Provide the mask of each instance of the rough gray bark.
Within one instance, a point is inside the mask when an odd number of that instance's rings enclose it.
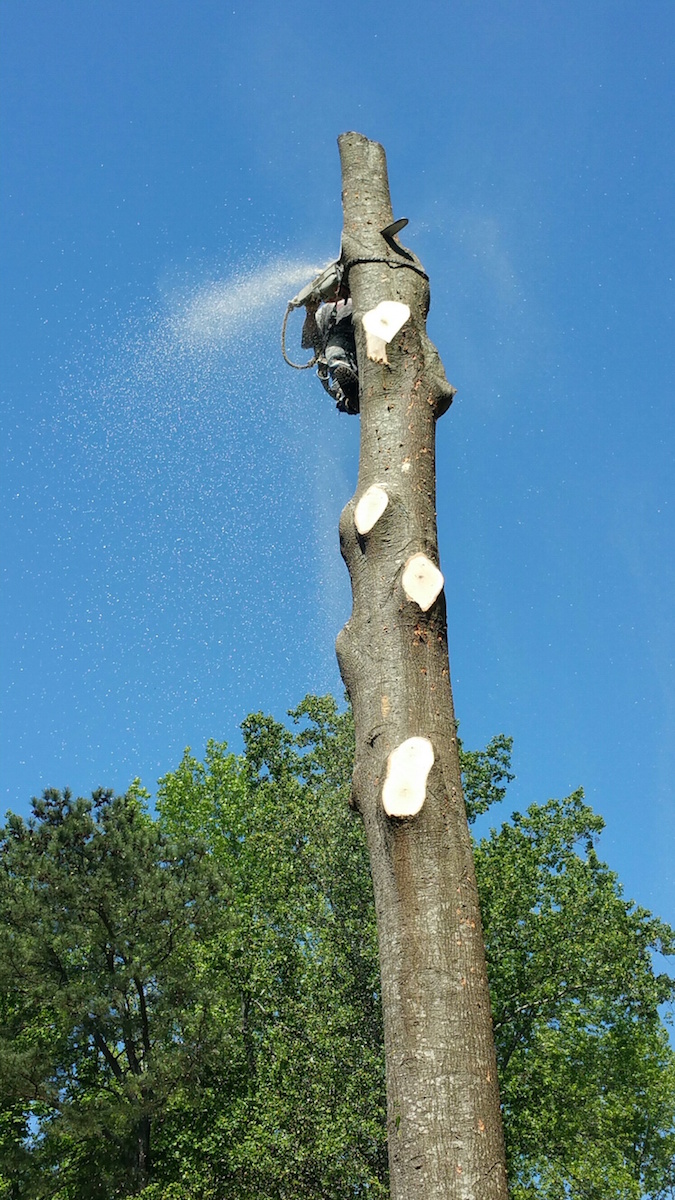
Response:
[[[407,561],[420,551],[438,566],[435,502],[435,420],[447,409],[453,394],[425,328],[430,289],[418,259],[379,232],[393,221],[384,149],[356,133],[347,133],[338,138],[342,163],[344,223],[343,250],[354,308],[361,393],[361,448],[357,490],[340,520],[341,547],[352,581],[353,613],[337,640],[338,661],[354,710],[357,737],[352,801],[363,817],[368,840],[378,922],[387,1078],[388,1137],[392,1200],[506,1200],[507,1184],[487,975],[471,845],[464,807],[449,670],[444,592],[426,611],[406,596],[400,579]],[[410,736],[430,739],[434,757],[423,804],[416,816],[403,819],[387,817],[381,800],[390,753]],[[407,303],[412,315],[387,348],[389,367],[368,360],[361,317],[384,299]],[[354,519],[356,503],[373,484],[388,494],[389,504],[369,532],[358,534]]]

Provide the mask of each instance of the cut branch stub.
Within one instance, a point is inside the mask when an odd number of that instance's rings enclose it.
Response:
[[[411,817],[417,814],[423,806],[426,796],[426,781],[434,761],[434,752],[431,742],[425,737],[414,736],[407,739],[389,754],[387,765],[387,772],[382,791],[382,802],[386,813],[390,816],[400,818]]]
[[[418,604],[421,610],[425,612],[433,605],[444,585],[444,577],[440,570],[422,553],[417,553],[407,560],[402,576],[402,586],[408,599]]]
[[[367,357],[373,361],[388,364],[386,346],[399,331],[410,317],[410,309],[408,305],[397,301],[385,301],[380,302],[375,308],[370,310],[363,315],[362,322],[366,335],[366,347]]]
[[[381,301],[374,309],[365,313],[361,319],[365,330],[389,343],[410,317],[410,309],[408,305],[397,301]]]
[[[371,530],[382,515],[387,507],[389,500],[387,492],[377,485],[372,485],[363,494],[357,504],[354,513],[354,523],[359,534],[363,536]]]
[[[385,365],[389,365],[386,349],[387,344],[384,339],[366,330],[366,353],[369,360]]]

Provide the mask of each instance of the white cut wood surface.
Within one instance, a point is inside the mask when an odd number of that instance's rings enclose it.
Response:
[[[427,611],[436,600],[444,585],[444,578],[440,570],[422,553],[417,553],[408,560],[405,566],[402,577],[402,585],[407,598],[418,604],[422,611]]]
[[[372,333],[366,329],[366,347],[367,357],[373,361],[388,365],[388,359],[386,351],[386,341],[378,335]]]
[[[387,507],[389,500],[387,492],[377,485],[371,485],[361,497],[356,506],[354,513],[354,520],[356,528],[359,534],[363,535],[370,531],[382,515]]]
[[[434,753],[432,743],[426,737],[414,736],[407,739],[389,754],[387,765],[387,772],[382,791],[382,802],[386,813],[390,816],[402,818],[415,816],[423,806],[426,796],[426,783],[429,772],[434,762]]]
[[[370,310],[363,315],[362,322],[365,331],[389,343],[410,317],[410,309],[408,305],[397,301],[385,301],[380,302],[375,308]]]

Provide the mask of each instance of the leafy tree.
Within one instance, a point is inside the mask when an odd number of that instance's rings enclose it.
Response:
[[[348,807],[352,734],[351,715],[339,715],[332,699],[308,698],[293,715],[309,721],[308,728],[294,736],[271,718],[255,713],[243,725],[247,753],[240,763],[219,744],[209,742],[204,765],[187,753],[177,771],[160,781],[158,806],[164,826],[182,836],[205,835],[232,883],[236,915],[221,946],[223,967],[240,998],[241,1035],[250,1069],[248,1087],[233,1106],[216,1109],[203,1162],[211,1164],[210,1184],[218,1196],[279,1197],[386,1196],[386,1147],[384,1139],[384,1081],[376,935],[369,871],[360,829]]]
[[[295,734],[259,713],[245,722],[246,754],[242,763],[212,742],[203,766],[187,754],[179,770],[162,781],[160,809],[168,827],[214,837],[232,829],[242,876],[236,886],[242,981],[249,979],[256,1065],[245,1110],[249,1137],[244,1143],[230,1124],[221,1144],[236,1143],[240,1175],[225,1154],[221,1160],[223,1176],[252,1188],[231,1194],[259,1196],[305,1195],[386,1194],[382,1039],[373,904],[361,824],[349,810],[353,736],[350,713],[339,714],[332,699],[308,698],[291,716],[304,726]],[[673,953],[673,931],[645,911],[624,900],[618,880],[598,858],[594,847],[604,825],[579,794],[532,807],[476,843],[475,854],[486,936],[513,1200],[580,1200],[600,1196],[624,1200],[672,1195],[675,1184],[675,1059],[657,1008],[673,997],[673,981],[652,971],[651,952]],[[469,821],[503,798],[510,774],[511,741],[500,734],[481,752],[460,751]]]
[[[222,1035],[215,1015],[225,1001],[214,993],[205,946],[222,917],[224,885],[199,841],[177,846],[145,811],[142,792],[136,786],[123,798],[100,790],[90,801],[48,790],[34,805],[30,821],[11,815],[0,835],[0,994],[1,998],[0,1071],[3,1106],[1,1195],[12,1197],[104,1198],[138,1193],[151,1176],[154,1148],[154,1125],[161,1121],[176,1079],[197,1080],[209,1046]]]
[[[139,1192],[139,1122],[149,1117],[151,1154],[142,1200],[324,1200],[387,1195],[384,1074],[375,919],[363,829],[351,810],[352,719],[329,698],[308,697],[293,714],[295,729],[256,713],[244,723],[245,753],[240,759],[212,741],[202,764],[187,751],[178,769],[161,780],[158,821],[147,815],[138,789],[122,799],[100,794],[93,803],[48,793],[27,825],[12,817],[0,835],[0,887],[4,918],[0,940],[0,1180],[0,1198],[109,1199]],[[615,875],[598,859],[595,846],[603,824],[578,794],[532,807],[477,842],[475,853],[487,942],[513,1200],[660,1200],[674,1193],[675,1058],[657,1009],[672,997],[672,982],[652,970],[652,951],[673,952],[673,932],[624,898]],[[461,751],[469,819],[503,798],[510,775],[510,740],[499,736],[482,752]],[[136,976],[144,983],[152,1055],[145,1056]],[[119,1082],[94,1036],[102,1037],[125,1075]],[[134,1073],[125,1035],[142,1070]]]
[[[652,970],[651,952],[674,953],[674,932],[644,909],[625,901],[617,878],[598,857],[594,845],[605,824],[577,792],[566,799],[533,806],[478,843],[476,860],[489,955],[493,1008],[514,1200],[558,1200],[604,1196],[625,1200],[671,1196],[675,1187],[675,1057],[657,1010],[673,1000],[673,980]]]

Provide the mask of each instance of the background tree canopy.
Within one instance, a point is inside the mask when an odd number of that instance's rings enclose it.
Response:
[[[99,791],[90,801],[51,791],[35,802],[30,822],[11,815],[0,833],[0,1194],[6,1200],[95,1200],[142,1194],[145,1200],[249,1200],[387,1195],[383,1060],[376,931],[367,855],[360,823],[348,806],[353,745],[351,717],[330,698],[307,697],[294,713],[292,730],[259,713],[244,721],[245,753],[239,759],[211,741],[202,764],[187,751],[178,768],[160,781],[157,816],[150,816],[139,786],[121,798]],[[594,851],[603,823],[578,794],[532,807],[477,841],[475,849],[487,944],[513,1200],[655,1199],[675,1195],[675,1057],[658,1007],[672,1003],[673,981],[652,968],[652,952],[674,953],[673,932],[651,914],[624,900],[619,882]],[[481,752],[461,752],[470,820],[502,798],[510,776],[510,740],[499,735]]]

